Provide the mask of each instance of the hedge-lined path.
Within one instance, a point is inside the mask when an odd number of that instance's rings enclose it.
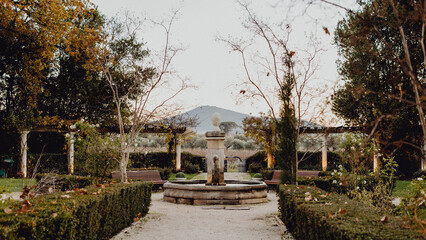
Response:
[[[278,198],[275,193],[271,191],[268,195],[268,202],[263,204],[236,206],[234,207],[249,207],[249,210],[228,210],[208,209],[204,206],[195,206],[169,203],[163,201],[163,193],[161,192],[152,194],[152,203],[148,215],[143,219],[135,223],[130,227],[125,229],[111,240],[125,240],[156,239],[161,240],[165,239],[178,240],[206,240],[239,239],[243,240],[252,239],[269,239],[273,240],[278,239],[294,239],[287,232],[284,236],[285,227],[277,223],[275,216],[278,214]],[[246,178],[245,174],[231,173],[227,173],[225,179],[235,179]]]

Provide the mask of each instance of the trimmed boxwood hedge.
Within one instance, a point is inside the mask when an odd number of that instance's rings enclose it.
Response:
[[[135,217],[141,217],[146,215],[149,209],[151,194],[151,183],[141,182],[130,184],[111,184],[106,187],[92,185],[86,189],[69,192],[60,192],[49,195],[33,198],[29,200],[31,204],[24,213],[17,213],[21,208],[23,203],[20,201],[14,201],[0,205],[0,239],[109,239],[123,229],[133,223]],[[12,209],[13,213],[5,213],[6,207]],[[82,192],[87,190],[87,194],[82,194]]]
[[[287,186],[281,185],[279,189],[279,207],[282,220],[286,226],[292,233],[296,239],[322,239],[326,240],[333,239],[405,239],[424,239],[424,236],[417,232],[403,227],[407,224],[401,219],[396,217],[388,217],[388,221],[380,221],[386,215],[382,210],[350,199],[343,195],[334,193],[330,194],[317,188],[310,186],[297,186],[291,185]],[[312,200],[306,201],[305,198],[311,196]]]

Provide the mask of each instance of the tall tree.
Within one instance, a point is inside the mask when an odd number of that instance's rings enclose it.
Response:
[[[94,65],[92,56],[89,56],[84,49],[89,47],[95,50],[101,38],[96,41],[91,42],[90,45],[80,43],[80,41],[73,41],[69,45],[61,44],[58,48],[56,63],[50,68],[48,76],[45,81],[44,90],[38,102],[38,108],[43,115],[48,116],[56,116],[60,119],[73,120],[84,118],[90,122],[105,125],[112,125],[116,114],[112,99],[110,87],[104,85],[104,80],[99,73],[98,66]],[[89,28],[94,29],[103,27],[105,23],[104,17],[95,9],[91,15],[84,16],[73,23],[81,30],[78,34],[84,34],[84,29]],[[67,53],[67,48],[77,49],[80,54],[76,56]]]
[[[23,127],[30,127],[34,120],[39,114],[37,103],[40,95],[44,93],[44,86],[49,73],[49,68],[57,63],[58,46],[62,46],[70,56],[77,57],[84,51],[87,55],[94,50],[89,48],[92,43],[97,41],[100,29],[88,27],[80,28],[75,23],[84,18],[90,18],[94,10],[92,4],[85,0],[68,1],[58,0],[43,0],[39,1],[33,0],[23,1],[1,0],[0,5],[0,50],[0,105],[2,123],[9,123]],[[77,43],[81,46],[78,49],[71,47]]]
[[[424,158],[423,147],[425,140],[425,117],[423,112],[425,97],[425,88],[426,84],[424,80],[425,62],[424,40],[425,18],[425,1],[370,0],[360,2],[360,8],[357,12],[348,10],[346,18],[340,21],[335,33],[335,39],[342,60],[339,64],[339,70],[345,83],[334,95],[333,108],[335,113],[353,124],[368,126],[377,130],[375,135],[379,142],[384,153],[398,155],[400,159],[407,159],[400,163],[403,169],[408,169],[414,165],[410,159],[416,158]]]

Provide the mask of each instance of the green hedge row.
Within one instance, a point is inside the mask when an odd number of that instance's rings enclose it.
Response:
[[[135,217],[141,217],[146,215],[149,209],[151,194],[151,183],[138,182],[132,184],[94,185],[90,186],[86,189],[70,192],[60,192],[30,199],[31,205],[27,205],[27,210],[23,208],[23,203],[20,201],[7,202],[0,205],[0,239],[109,239],[123,229],[133,223]],[[83,192],[87,190],[87,195]],[[13,213],[6,213],[11,211],[12,209]]]
[[[174,153],[169,154],[166,152],[150,152],[146,154],[142,153],[130,153],[130,161],[129,168],[151,168],[155,167],[160,168],[173,168],[175,167],[172,161],[175,157]],[[192,153],[184,152],[181,155],[181,164],[184,168],[188,163],[198,165],[201,169],[203,165],[203,157],[191,154]]]
[[[417,232],[403,227],[407,224],[401,219],[396,217],[389,217],[385,218],[385,213],[378,208],[352,200],[343,195],[334,193],[330,194],[317,188],[310,186],[296,186],[292,185],[288,186],[281,185],[279,189],[279,207],[282,220],[286,226],[292,233],[296,239],[316,239],[320,240],[337,239],[396,239],[400,240],[407,239],[424,239],[424,236]]]

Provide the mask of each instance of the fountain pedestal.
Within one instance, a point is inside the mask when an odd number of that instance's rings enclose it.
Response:
[[[206,185],[217,185],[222,186],[226,185],[224,179],[224,160],[225,156],[224,151],[224,147],[225,133],[221,131],[213,131],[205,133],[208,146],[206,160],[207,158],[207,180]]]

